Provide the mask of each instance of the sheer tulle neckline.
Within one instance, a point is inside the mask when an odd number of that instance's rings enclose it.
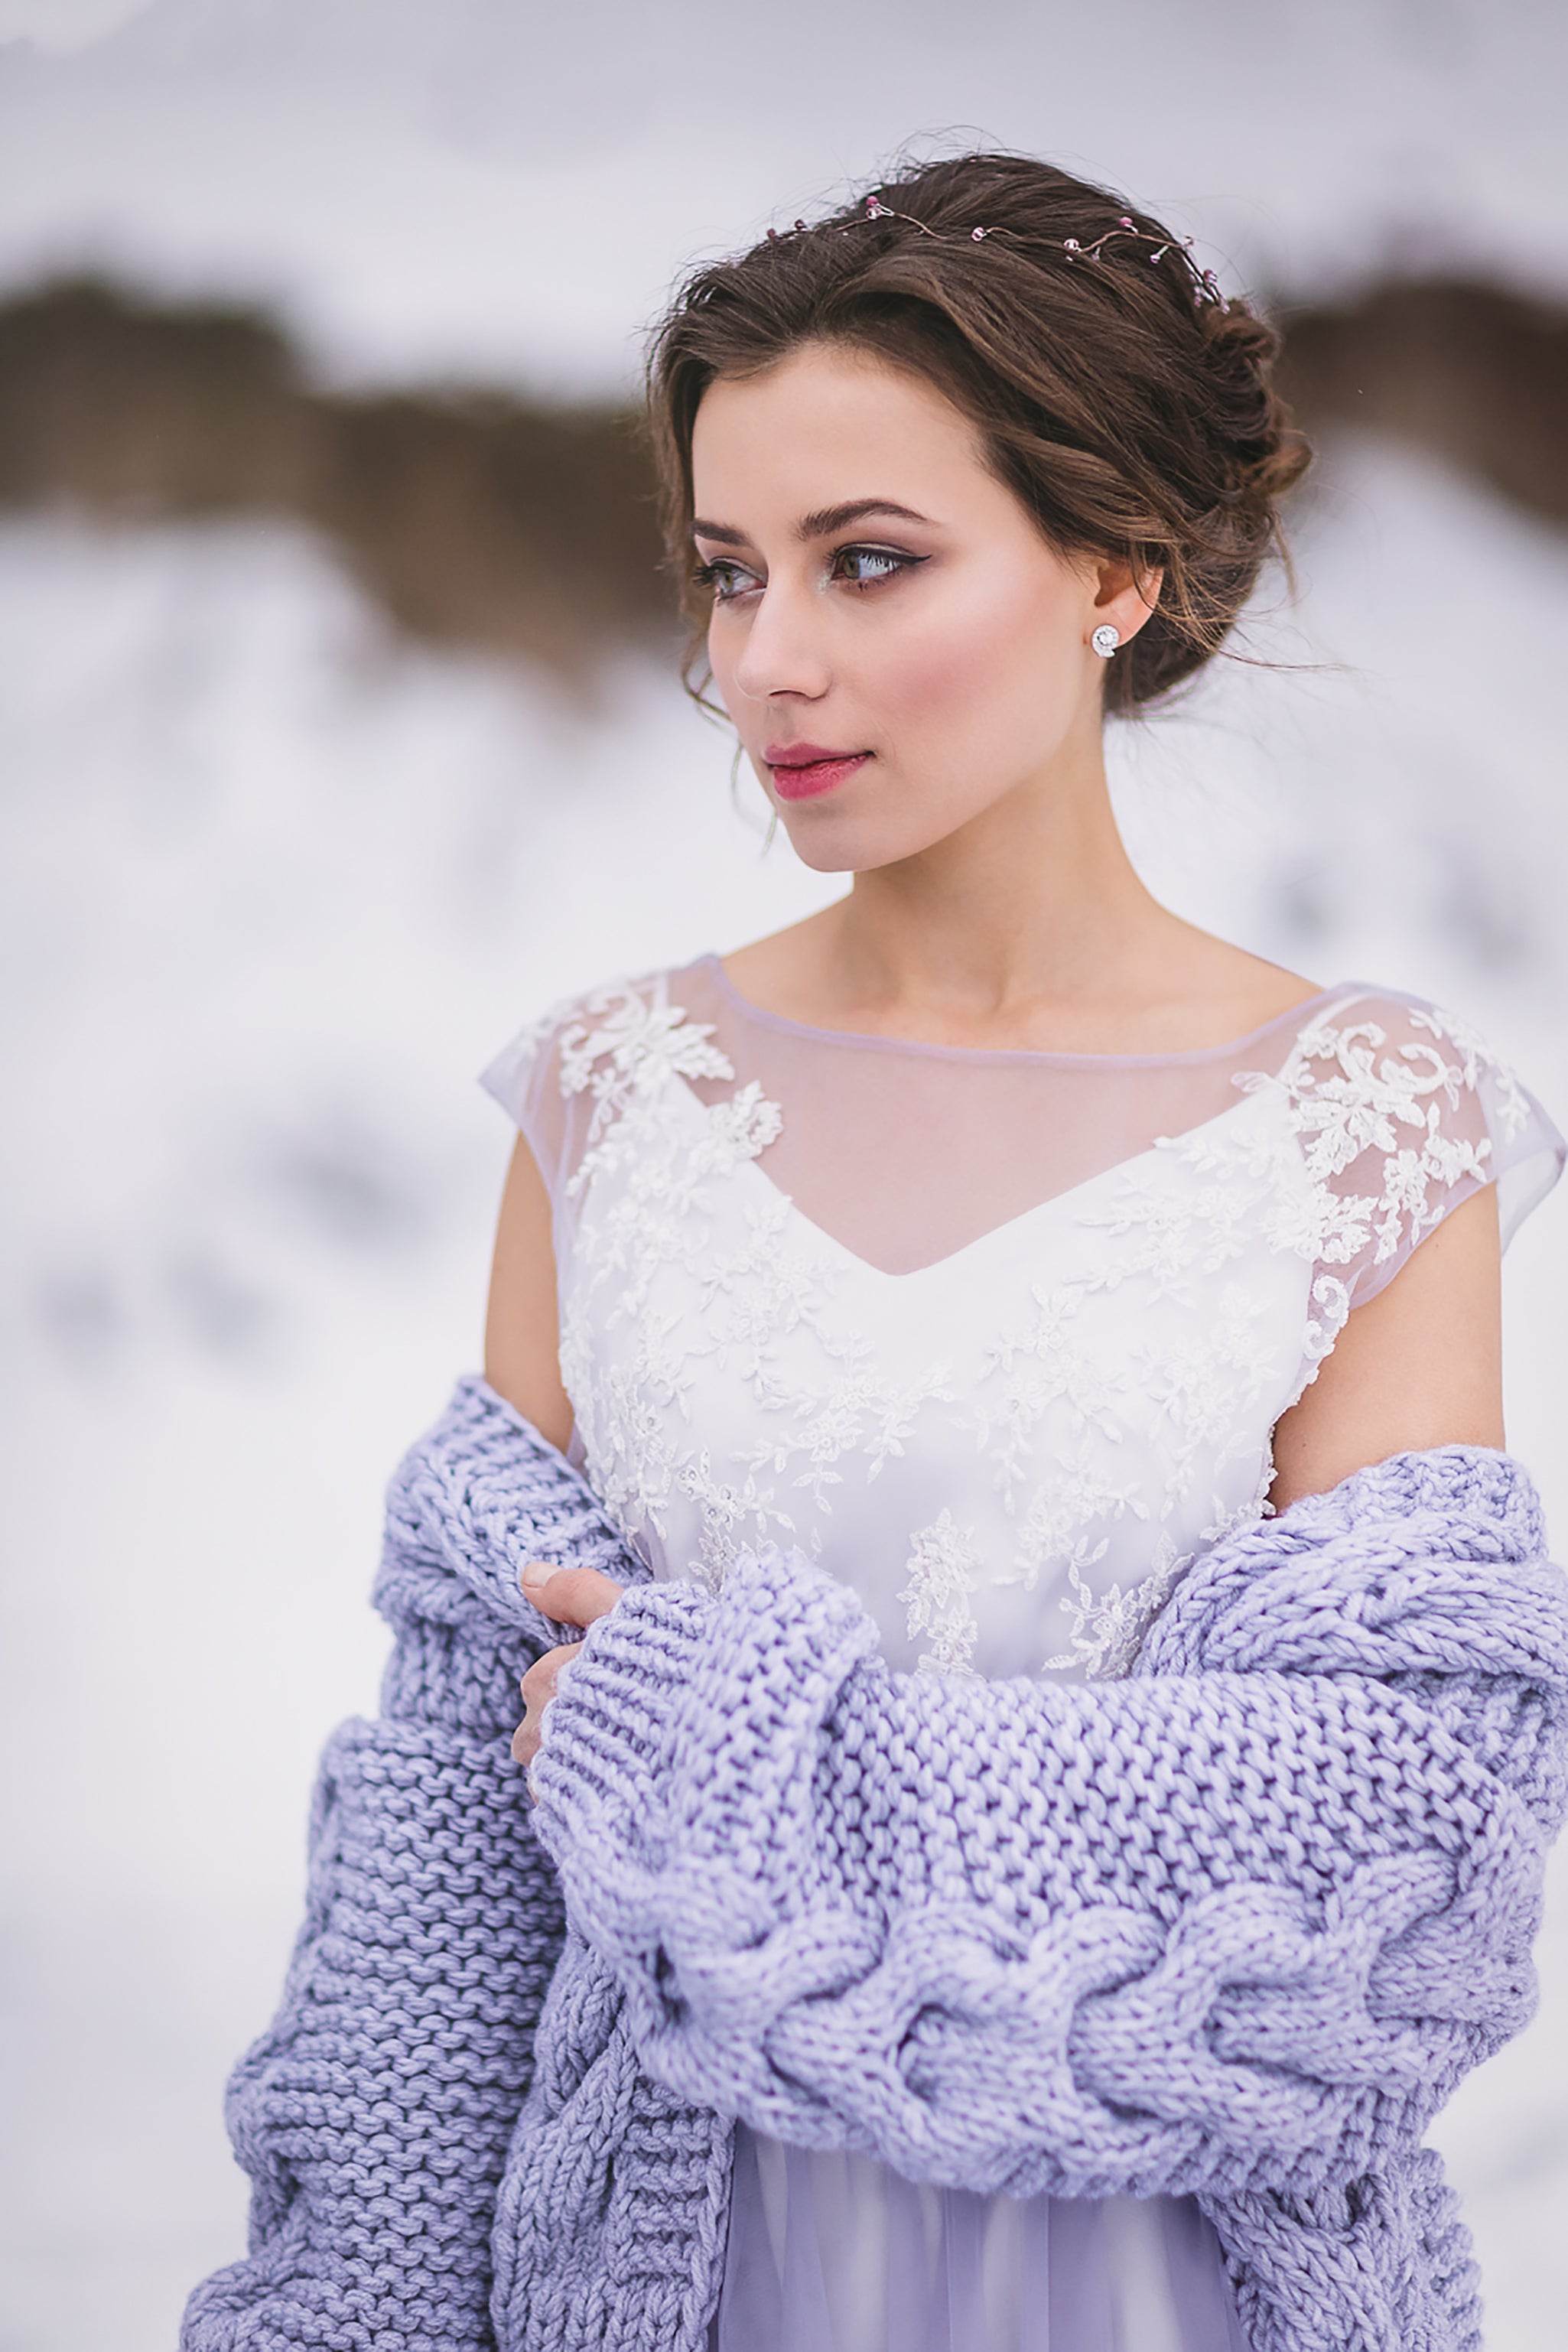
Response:
[[[973,1063],[1037,1064],[1061,1066],[1121,1068],[1180,1066],[1217,1060],[1242,1051],[1291,1023],[1304,1027],[1313,1009],[1341,996],[1361,992],[1371,984],[1350,980],[1319,990],[1268,1021],[1236,1037],[1209,1046],[1146,1054],[1107,1054],[1026,1048],[991,1048],[952,1045],[810,1024],[758,1006],[742,993],[727,972],[718,951],[709,950],[695,960],[695,966],[706,971],[739,1017],[774,1031],[851,1047]]]
[[[906,1266],[884,1266],[859,1252],[804,1209],[794,1194],[772,1177],[757,1157],[746,1160],[735,1171],[738,1181],[752,1180],[771,1197],[783,1204],[783,1213],[846,1261],[848,1268],[876,1283],[906,1283],[961,1269],[972,1273],[968,1261],[1021,1244],[1048,1212],[1068,1218],[1098,1189],[1159,1156],[1161,1140],[1195,1141],[1205,1130],[1223,1131],[1250,1108],[1253,1097],[1246,1097],[1182,1132],[1179,1139],[1165,1138],[1110,1163],[984,1227],[936,1257]],[[694,1140],[705,1114],[702,1100],[687,1081],[678,1078],[674,1085],[694,1115]],[[964,1054],[966,1049],[927,1049]]]

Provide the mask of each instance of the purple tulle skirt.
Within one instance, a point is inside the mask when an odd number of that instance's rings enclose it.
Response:
[[[1212,2227],[1192,2199],[1018,2200],[913,2185],[868,2158],[790,2149],[738,2126],[725,2276],[710,2352],[1247,2352]]]

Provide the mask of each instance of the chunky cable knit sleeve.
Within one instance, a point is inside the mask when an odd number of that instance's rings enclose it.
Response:
[[[603,1567],[621,1580],[638,1573],[566,1463],[480,1381],[468,1381],[394,1479],[376,1601],[396,1635],[377,1720],[344,1723],[326,1747],[311,1818],[308,1909],[276,2021],[241,2061],[229,2085],[227,2116],[237,2157],[252,2178],[251,2253],[198,2286],[185,2313],[182,2352],[273,2352],[300,2345],[346,2352],[491,2352],[491,2237],[498,2180],[531,2075],[535,2021],[563,1934],[553,1873],[531,1833],[526,1796],[508,1748],[520,1711],[517,1677],[539,1651],[568,1638],[521,1599],[517,1571],[534,1556]]]
[[[1129,1680],[1078,1686],[889,1672],[856,1599],[795,1552],[745,1554],[720,1596],[668,1585],[627,1594],[565,1675],[534,1769],[542,1837],[559,1864],[570,1918],[621,1986],[641,2063],[672,2091],[802,2145],[859,2147],[912,2177],[984,2191],[1314,2196],[1409,2150],[1461,2074],[1525,2021],[1544,1853],[1563,1809],[1568,1611],[1528,1479],[1509,1456],[1454,1446],[1395,1458],[1215,1547],[1179,1588]]]

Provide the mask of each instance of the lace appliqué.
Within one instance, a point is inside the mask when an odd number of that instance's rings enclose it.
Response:
[[[1307,1261],[1310,1268],[1295,1384],[1279,1408],[1296,1402],[1330,1353],[1369,1274],[1415,1245],[1468,1191],[1489,1181],[1491,1147],[1480,1090],[1486,1085],[1501,1133],[1517,1133],[1530,1115],[1521,1087],[1470,1028],[1448,1013],[1412,1005],[1399,1008],[1414,1034],[1396,1042],[1381,1018],[1337,1019],[1333,1007],[1300,1033],[1280,1070],[1237,1073],[1240,1093],[1284,1108],[1284,1120],[1225,1116],[1157,1144],[1199,1181],[1173,1191],[1148,1159],[1130,1164],[1108,1205],[1088,1220],[1129,1244],[1115,1278],[1141,1277],[1151,1297],[1181,1299],[1196,1275],[1212,1280],[1261,1231],[1272,1252]],[[1266,1391],[1276,1361],[1254,1297],[1235,1282],[1225,1283],[1178,1343],[1166,1335],[1135,1351],[1126,1366],[1130,1388],[1159,1403],[1165,1423],[1165,1508],[1226,1454]],[[1266,1457],[1254,1499],[1236,1512],[1215,1514],[1194,1544],[1176,1549],[1163,1526],[1155,1534],[1151,1570],[1131,1586],[1095,1591],[1087,1576],[1109,1549],[1088,1536],[1120,1507],[1103,1491],[1071,1542],[1059,1518],[1039,1549],[1067,1572],[1070,1648],[1044,1661],[1048,1669],[1075,1664],[1092,1676],[1126,1672],[1144,1629],[1195,1556],[1227,1530],[1262,1514],[1272,1467]]]
[[[1124,1163],[1073,1211],[1072,1224],[1097,1239],[1076,1273],[1030,1286],[1028,1309],[990,1341],[966,1412],[1018,1528],[1010,1560],[996,1567],[996,1583],[1068,1585],[1059,1605],[1071,1620],[1068,1648],[1040,1659],[1041,1671],[1074,1668],[1091,1677],[1125,1673],[1145,1628],[1210,1534],[1175,1535],[1194,1525],[1194,1503],[1212,1527],[1215,1476],[1234,1464],[1247,1496],[1238,1517],[1258,1517],[1271,1473],[1266,1443],[1275,1399],[1296,1370],[1299,1327],[1281,1326],[1282,1294],[1258,1288],[1254,1263],[1260,1232],[1281,1198],[1302,1187],[1294,1140],[1266,1105],[1240,1106]],[[1108,1581],[1107,1556],[1126,1523],[1136,1523],[1146,1570],[1135,1580]],[[1253,1253],[1246,1280],[1233,1270]],[[1121,1339],[1108,1345],[1107,1314]]]
[[[596,1017],[596,1026],[581,1017],[564,1026],[559,1039],[560,1087],[564,1097],[588,1091],[594,1103],[584,1152],[566,1188],[567,1198],[575,1198],[600,1170],[622,1159],[636,1133],[635,1121],[628,1134],[627,1115],[637,1099],[652,1097],[673,1077],[732,1077],[735,1072],[726,1056],[710,1043],[710,1026],[690,1023],[679,1007],[645,999],[627,982],[602,988],[585,1002],[584,1013]],[[710,1150],[700,1172],[721,1172],[734,1156],[752,1157],[782,1130],[782,1115],[754,1084],[709,1111]]]
[[[1261,1516],[1263,1490],[1271,1476],[1271,1465],[1267,1466],[1255,1494],[1238,1507],[1218,1514],[1190,1546],[1181,1549],[1168,1530],[1162,1530],[1154,1544],[1151,1571],[1126,1591],[1113,1582],[1104,1593],[1095,1594],[1083,1576],[1083,1568],[1101,1557],[1106,1548],[1103,1543],[1084,1561],[1075,1559],[1068,1562],[1069,1591],[1058,1605],[1072,1620],[1068,1649],[1043,1660],[1044,1671],[1077,1667],[1089,1679],[1117,1678],[1129,1673],[1148,1627],[1195,1558],[1236,1528],[1248,1524]]]
[[[1321,1361],[1349,1314],[1356,1285],[1326,1272],[1331,1268],[1374,1269],[1417,1244],[1456,1204],[1456,1196],[1489,1181],[1492,1148],[1479,1091],[1486,1082],[1502,1135],[1517,1135],[1529,1118],[1525,1097],[1515,1075],[1491,1055],[1470,1026],[1447,1012],[1409,1005],[1404,1013],[1415,1035],[1393,1046],[1385,1023],[1374,1017],[1339,1023],[1331,1013],[1303,1030],[1279,1074],[1239,1073],[1235,1083],[1247,1091],[1279,1090],[1301,1146],[1311,1191],[1298,1224],[1279,1223],[1277,1241],[1313,1259],[1320,1271],[1311,1295],[1322,1316],[1310,1336],[1310,1350]]]
[[[713,1190],[782,1132],[782,1111],[752,1081],[710,1106],[680,1081],[736,1075],[706,1025],[631,982],[614,982],[589,997],[559,1032],[562,1094],[588,1094],[594,1105],[585,1147],[565,1195],[585,1202],[597,1180],[612,1179],[603,1200],[579,1217],[571,1282],[563,1285],[560,1359],[592,1485],[630,1540],[668,1538],[678,1501],[696,1513],[698,1554],[682,1565],[716,1588],[742,1546],[780,1540],[816,1556],[846,1457],[859,1454],[868,1479],[905,1449],[925,1402],[955,1398],[949,1366],[878,1367],[873,1342],[830,1315],[844,1267],[832,1252],[803,1245],[792,1201],[775,1190],[747,1204],[738,1244],[733,1219],[718,1238]],[[691,1443],[691,1392],[700,1370],[711,1366],[749,1388],[764,1436],[716,1465],[710,1448]],[[815,1341],[815,1378],[805,1385],[787,1370],[788,1342],[803,1330]],[[674,1272],[682,1303],[663,1307],[663,1278]]]
[[[970,1662],[979,1631],[970,1598],[977,1587],[983,1564],[972,1528],[958,1528],[950,1510],[944,1507],[935,1522],[915,1533],[907,1566],[909,1581],[897,1597],[908,1605],[908,1633],[912,1641],[930,1635],[932,1646],[919,1656],[920,1668],[964,1675],[974,1674]]]

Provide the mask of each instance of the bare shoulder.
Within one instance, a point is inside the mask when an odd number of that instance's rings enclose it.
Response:
[[[1171,1013],[1191,1032],[1207,1033],[1194,1042],[1221,1044],[1274,1021],[1322,993],[1322,983],[1179,920],[1171,941]]]
[[[808,1020],[821,1016],[825,1000],[824,980],[830,940],[837,928],[839,909],[836,905],[738,948],[725,951],[721,960],[725,973],[741,994],[752,1003],[791,1018]]]

